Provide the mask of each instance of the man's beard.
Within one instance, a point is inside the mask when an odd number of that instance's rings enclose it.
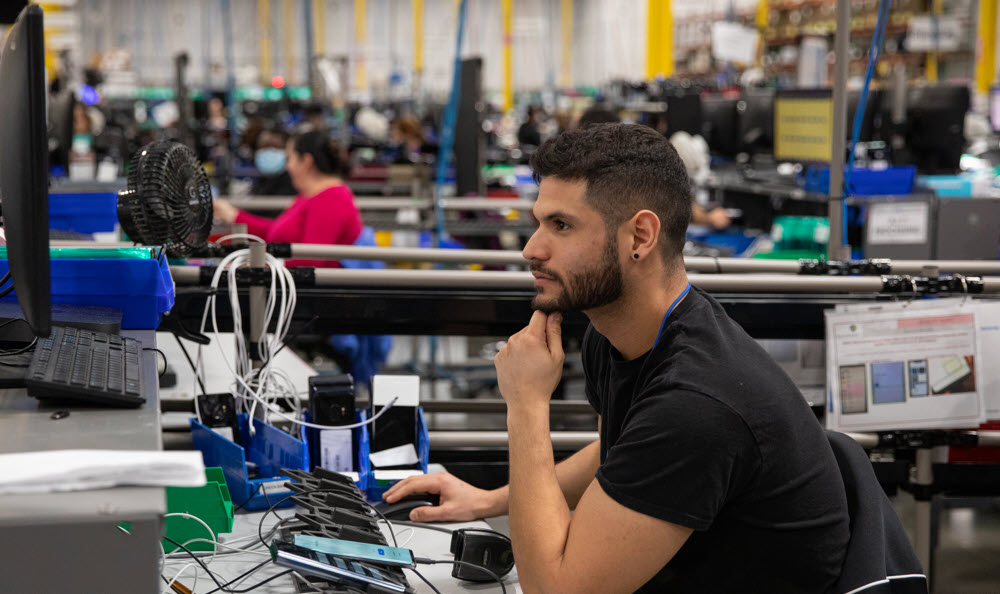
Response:
[[[605,306],[619,299],[623,293],[623,279],[621,265],[618,258],[613,234],[606,243],[601,259],[595,266],[570,275],[565,278],[539,265],[532,264],[529,269],[551,276],[561,287],[561,293],[554,299],[545,300],[542,287],[535,288],[540,292],[532,301],[532,308],[547,314],[556,312],[585,311]]]

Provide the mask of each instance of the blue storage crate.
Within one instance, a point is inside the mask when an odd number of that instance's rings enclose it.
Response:
[[[416,448],[417,452],[419,469],[424,473],[428,472],[429,449],[429,437],[422,407],[417,407],[416,429],[417,441]],[[371,469],[371,473],[368,477],[365,491],[367,498],[371,501],[381,501],[383,494],[394,484],[399,481],[376,481],[374,475],[375,469]]]
[[[309,470],[308,450],[304,442],[255,418],[254,422],[255,434],[251,436],[249,429],[249,415],[241,412],[238,416],[240,444],[235,443],[202,424],[195,418],[189,419],[194,448],[202,452],[205,465],[222,467],[231,498],[238,508],[253,511],[266,510],[292,492],[283,485],[290,478],[279,473],[282,468]],[[255,463],[259,468],[258,478],[249,478],[246,466],[247,461]],[[277,506],[288,507],[294,505],[290,498]]]
[[[50,260],[51,286],[51,303],[58,304],[105,306],[122,310],[122,329],[154,329],[158,327],[163,313],[169,312],[173,306],[175,296],[174,285],[166,259],[66,259],[56,258]],[[0,258],[0,275],[6,274],[9,269],[8,261]],[[2,299],[10,301],[16,300],[16,290]]]
[[[704,232],[692,231],[690,227],[686,235],[687,239],[705,244],[712,247],[728,250],[733,257],[741,257],[754,243],[760,235],[744,231],[730,231]]]
[[[891,195],[907,195],[912,193],[917,168],[913,166],[894,166],[881,170],[873,170],[865,168],[853,168],[850,181],[853,191],[853,195],[862,196]],[[829,194],[829,186],[830,168],[825,168],[808,168],[804,175],[804,187],[805,191]],[[845,165],[845,175],[847,170]]]
[[[370,461],[368,457],[370,450],[370,443],[368,429],[368,424],[352,429],[353,436],[356,446],[355,471],[359,475],[356,484],[361,491],[365,491],[370,477]],[[306,445],[307,451],[311,451],[311,444],[317,437],[318,429],[301,426],[300,433],[302,440]],[[365,410],[356,410],[355,423],[361,423],[367,420],[367,414]],[[319,465],[319,460],[311,459],[310,470]],[[311,418],[308,412],[304,412],[303,418],[307,422],[311,422]]]
[[[49,194],[49,227],[52,229],[90,234],[101,232],[114,232],[118,222],[117,209],[117,194],[113,192],[71,193],[63,193],[55,192]]]

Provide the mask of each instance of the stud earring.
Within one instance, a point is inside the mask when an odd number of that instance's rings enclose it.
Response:
[[[634,253],[633,256],[634,259],[637,260],[639,259],[639,255],[638,253]]]

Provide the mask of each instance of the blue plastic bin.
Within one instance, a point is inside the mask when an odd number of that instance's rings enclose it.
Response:
[[[55,192],[49,194],[49,227],[52,229],[90,234],[101,232],[114,232],[118,222],[117,211],[117,195],[113,192],[77,193],[61,193]]]
[[[892,195],[907,195],[912,193],[917,168],[913,166],[894,166],[881,170],[873,170],[865,168],[853,168],[850,181],[854,195],[861,196]],[[804,187],[805,191],[829,194],[829,184],[830,168],[808,168],[804,175]]]
[[[120,309],[123,314],[121,329],[157,329],[164,313],[169,312],[174,303],[175,293],[168,263],[165,258],[155,259],[50,259],[51,289],[51,303],[58,304],[104,306]],[[0,275],[6,274],[9,269],[8,261],[0,258]],[[2,298],[7,301],[16,301],[16,291]]]
[[[255,435],[249,435],[249,415],[241,412],[238,417],[241,444],[237,444],[202,424],[195,418],[189,419],[194,447],[202,452],[205,465],[222,467],[232,500],[238,508],[253,511],[265,510],[292,493],[283,484],[290,479],[279,472],[281,468],[304,470],[309,468],[308,448],[304,442],[258,419],[254,419]],[[259,469],[258,478],[249,478],[246,466],[247,461],[255,463]],[[290,507],[294,503],[289,498],[277,507]]]
[[[368,430],[368,424],[352,429],[353,439],[356,446],[355,471],[359,475],[356,484],[361,491],[365,491],[370,477],[370,462],[369,458],[370,448],[370,442]],[[302,426],[300,430],[300,436],[306,445],[307,451],[311,451],[312,441],[317,438],[318,429]],[[356,410],[355,423],[364,422],[367,418],[366,410]],[[320,460],[311,460],[310,470],[314,469],[318,464]],[[304,412],[303,418],[307,422],[311,422],[311,418],[308,412]]]
[[[416,447],[418,458],[418,464],[419,468],[423,473],[427,473],[428,469],[429,451],[429,437],[422,407],[417,407],[417,429],[416,433],[417,437],[417,442]],[[371,468],[371,474],[368,476],[365,491],[367,498],[371,501],[380,501],[384,493],[394,484],[399,481],[376,481],[374,477],[375,469]]]

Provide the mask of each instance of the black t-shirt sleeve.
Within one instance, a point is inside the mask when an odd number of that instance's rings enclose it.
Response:
[[[760,455],[752,433],[737,413],[714,398],[695,392],[673,390],[666,394],[640,395],[632,407],[620,437],[610,449],[597,474],[598,482],[607,494],[619,503],[638,512],[699,531],[709,529],[727,501],[732,501],[748,490],[759,471]]]

